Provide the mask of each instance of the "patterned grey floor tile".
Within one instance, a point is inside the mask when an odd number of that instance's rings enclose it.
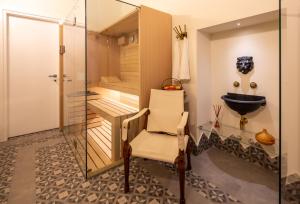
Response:
[[[187,171],[186,174],[186,184],[190,186],[203,197],[210,200],[211,201],[217,203],[242,203],[241,201],[235,198],[232,195],[225,193],[225,191],[221,189],[211,182],[206,180],[199,175],[192,171]],[[178,174],[175,166],[174,165],[162,162],[158,162],[165,167],[171,172],[174,174]]]
[[[143,204],[147,203],[147,196],[143,195],[145,196],[141,195],[133,195],[131,199],[131,203],[134,204]]]
[[[16,156],[19,148],[24,148],[36,144],[37,146],[35,153],[35,187],[35,197],[36,203],[44,204],[55,203],[95,203],[116,204],[134,203],[160,204],[158,203],[174,204],[178,203],[178,197],[160,183],[158,179],[145,169],[139,165],[139,159],[132,159],[130,167],[130,194],[124,194],[124,170],[122,165],[92,178],[86,181],[75,159],[72,151],[67,144],[58,130],[49,131],[22,136],[11,140],[1,146],[0,151],[0,203],[8,203],[7,196],[10,193],[9,184],[13,178],[14,170],[14,162],[16,162]],[[186,183],[189,185],[203,197],[216,203],[240,202],[239,201],[216,186],[192,172],[187,172],[186,177]],[[173,164],[162,164],[174,174],[177,174]],[[44,144],[53,139],[60,139],[54,144],[45,146]]]
[[[14,171],[15,162],[16,162],[17,151],[15,146],[9,145],[11,146],[5,146],[0,147],[0,203],[7,203],[8,201],[8,196],[10,192],[11,188],[10,190],[11,182],[13,177]]]
[[[38,202],[56,202],[69,203],[92,202],[109,204],[110,203],[118,204],[135,203],[164,203],[177,202],[178,199],[175,197],[173,193],[161,185],[159,181],[143,168],[138,165],[138,162],[133,159],[130,166],[130,194],[124,194],[124,170],[123,166],[119,166],[104,173],[87,180],[84,179],[77,164],[75,159],[66,142],[63,142],[58,144],[41,148],[36,151],[36,158],[35,162],[36,168],[36,195],[38,199]]]

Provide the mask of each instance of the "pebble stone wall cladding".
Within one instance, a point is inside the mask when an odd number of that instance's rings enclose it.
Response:
[[[282,178],[281,183],[281,189],[284,201],[283,203],[286,204],[299,204],[300,202],[300,176],[298,175],[290,175],[290,176]],[[291,182],[286,182],[289,181]]]
[[[197,155],[206,150],[212,147],[215,147],[219,149],[227,152],[242,159],[247,161],[261,166],[276,173],[278,173],[279,169],[279,160],[278,156],[274,158],[270,158],[268,154],[263,149],[259,147],[259,144],[254,144],[258,146],[257,147],[253,146],[253,145],[246,148],[243,147],[236,139],[232,138],[228,138],[223,141],[217,134],[213,133],[212,133],[210,137],[208,138],[204,133],[201,138],[198,146],[196,146],[194,142],[193,145],[192,151],[194,155]]]

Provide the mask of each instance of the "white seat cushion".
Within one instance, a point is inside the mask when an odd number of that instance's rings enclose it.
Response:
[[[167,134],[150,133],[145,130],[143,130],[130,144],[132,148],[132,156],[140,157],[172,163],[174,163],[176,158],[177,158],[179,150],[178,145],[178,140],[177,136],[165,135]],[[185,139],[185,148],[186,148],[188,140],[188,136],[186,134]]]
[[[149,107],[150,115],[148,116],[147,131],[152,132],[163,132],[168,133],[173,135],[177,135],[177,127],[182,118],[182,114],[184,111],[184,95],[183,91],[170,91],[158,90],[152,89],[151,91]]]

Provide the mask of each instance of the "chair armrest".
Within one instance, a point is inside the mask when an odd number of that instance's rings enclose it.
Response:
[[[178,144],[179,150],[184,150],[185,148],[185,140],[184,142],[185,134],[185,127],[187,123],[188,117],[188,112],[184,112],[182,116],[181,120],[178,126],[177,127]]]
[[[128,137],[128,133],[129,123],[132,121],[137,119],[141,117],[150,111],[149,110],[148,108],[144,108],[144,109],[140,111],[140,112],[133,116],[127,119],[123,120],[122,127],[122,140],[125,141],[126,141]]]

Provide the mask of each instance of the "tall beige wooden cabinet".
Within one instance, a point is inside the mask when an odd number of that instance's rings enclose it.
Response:
[[[160,88],[162,82],[166,79],[171,77],[172,63],[172,17],[168,14],[142,5],[141,8],[128,15],[99,33],[97,33],[97,37],[100,49],[99,56],[100,69],[99,86],[108,89],[116,90],[125,93],[133,94],[139,96],[139,110],[148,106],[149,96],[151,88]]]
[[[162,81],[166,79],[171,77],[172,73],[172,19],[171,15],[143,6],[142,6],[139,13],[139,25],[140,47],[140,100],[139,98],[140,109],[148,107],[150,92],[150,88],[160,88]]]

